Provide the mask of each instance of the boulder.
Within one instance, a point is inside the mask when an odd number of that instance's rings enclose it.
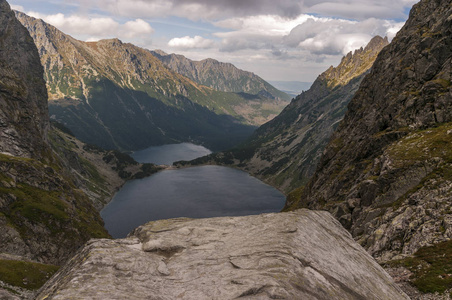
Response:
[[[134,230],[127,238],[116,240],[100,239],[92,240],[41,289],[37,299],[233,299],[237,298],[252,299],[409,299],[394,283],[392,279],[375,261],[328,212],[301,210],[293,212],[240,217],[226,217],[206,219],[192,219],[182,218],[150,222]]]

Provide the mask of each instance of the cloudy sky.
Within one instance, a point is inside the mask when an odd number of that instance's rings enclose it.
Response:
[[[407,19],[409,11],[418,0],[241,0],[7,0],[13,8],[42,19],[78,39],[88,41],[117,37],[125,42],[129,42],[148,49],[160,49],[168,53],[178,53],[195,60],[199,60],[209,57],[234,64],[238,67],[255,73],[267,80],[274,81],[303,81],[312,82],[317,76],[331,65],[337,65],[343,55],[366,44],[375,35],[388,36],[391,40]]]

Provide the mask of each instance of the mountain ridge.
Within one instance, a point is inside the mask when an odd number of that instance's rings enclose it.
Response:
[[[389,46],[380,53],[370,73],[365,79],[349,105],[349,109],[327,147],[316,172],[306,188],[293,195],[288,202],[288,206],[330,210],[364,247],[381,262],[410,255],[427,246],[449,240],[452,236],[450,211],[452,179],[449,172],[451,165],[450,147],[451,143],[452,101],[451,66],[452,8],[449,1],[423,0],[413,6],[408,20]]]
[[[299,95],[275,118],[257,129],[248,140],[235,149],[195,160],[195,162],[204,163],[208,161],[216,163],[235,166],[261,179],[286,193],[306,183],[314,172],[324,148],[338,123],[343,117],[348,103],[364,77],[367,73],[380,50],[388,44],[388,40],[378,36],[373,38],[365,48],[358,49],[344,56],[337,68],[330,67],[318,77],[309,90]]]
[[[194,61],[189,59],[182,55],[176,54],[168,54],[160,50],[155,50],[150,52],[167,66],[174,71],[187,77],[199,83],[221,91],[238,93],[243,92],[255,95],[264,95],[274,99],[291,100],[290,96],[278,90],[270,84],[258,76],[251,72],[241,70],[230,63],[226,63],[210,58],[204,59],[200,61]]]
[[[129,43],[122,43],[119,39],[102,40],[98,42],[83,42],[66,35],[54,27],[40,20],[29,17],[17,11],[16,16],[29,30],[39,50],[49,93],[50,116],[71,129],[78,138],[86,142],[110,149],[135,150],[157,145],[187,141],[203,144],[214,149],[225,148],[239,142],[249,135],[256,125],[270,118],[282,109],[277,101],[257,95],[251,96],[246,94],[221,92],[199,84],[167,68],[147,50],[140,48]],[[225,139],[217,138],[221,133],[225,135]]]

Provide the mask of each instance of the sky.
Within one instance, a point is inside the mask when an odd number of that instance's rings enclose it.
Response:
[[[159,49],[169,53],[181,54],[193,60],[213,58],[223,62],[230,62],[242,69],[253,72],[268,81],[298,81],[311,82],[331,65],[336,66],[344,55],[353,50],[365,46],[374,35],[387,36],[391,40],[407,19],[411,7],[419,0],[232,0],[8,0],[12,8],[50,23],[65,33],[83,41],[94,41],[110,38],[117,38],[151,50]]]

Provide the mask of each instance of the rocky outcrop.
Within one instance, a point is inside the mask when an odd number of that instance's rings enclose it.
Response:
[[[8,153],[12,155],[31,158],[42,158],[49,155],[45,142],[48,125],[47,94],[43,77],[43,69],[39,62],[39,55],[34,44],[27,31],[16,19],[7,2],[3,0],[0,3],[0,122],[0,152]]]
[[[300,196],[292,198],[288,206],[326,209],[333,213],[361,244],[375,257],[383,261],[412,254],[422,247],[450,239],[452,235],[452,215],[450,211],[452,179],[451,173],[452,161],[451,149],[452,141],[452,6],[448,0],[423,0],[413,7],[408,20],[389,46],[383,49],[375,62],[371,72],[364,80],[348,107],[348,111],[325,151],[315,175]]]
[[[160,50],[150,52],[172,70],[182,75],[187,77],[200,84],[205,85],[220,91],[240,93],[241,92],[254,95],[260,95],[272,98],[286,100],[290,100],[290,96],[280,91],[258,76],[253,73],[241,70],[229,63],[223,63],[211,58],[198,61],[194,61],[187,58],[182,55],[174,54],[168,54]]]
[[[41,20],[34,19],[20,12],[15,12],[18,18],[30,32],[39,50],[41,62],[44,67],[49,96],[49,107],[51,117],[64,124],[81,140],[90,144],[95,144],[105,149],[134,150],[167,143],[188,142],[200,143],[214,149],[230,147],[245,139],[259,125],[267,121],[280,112],[286,103],[258,95],[222,92],[199,84],[170,70],[147,50],[113,39],[87,43],[74,39]]]
[[[336,68],[331,67],[317,78],[310,89],[296,97],[279,115],[272,120],[258,128],[246,142],[236,149],[197,160],[196,163],[215,163],[235,166],[257,177],[287,193],[305,184],[314,173],[323,151],[338,123],[344,116],[347,105],[358,88],[362,80],[369,70],[381,49],[388,44],[388,40],[377,36],[371,40],[367,46],[345,56]]]
[[[82,250],[43,287],[36,299],[234,299],[238,298],[253,299],[409,299],[398,288],[378,264],[362,249],[329,213],[300,210],[296,212],[255,216],[202,219],[176,219],[151,222],[138,228],[125,239],[115,240],[93,240]]]

